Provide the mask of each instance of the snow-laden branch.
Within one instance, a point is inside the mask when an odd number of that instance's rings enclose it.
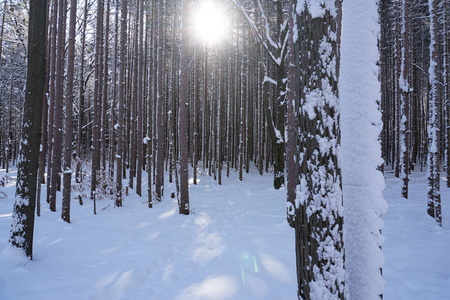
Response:
[[[239,9],[251,27],[256,40],[262,45],[266,52],[276,65],[281,65],[282,60],[281,55],[278,57],[270,50],[266,40],[269,41],[270,45],[278,51],[280,49],[280,45],[276,44],[271,37],[269,31],[268,22],[266,17],[263,11],[260,1],[258,1],[261,13],[261,17],[262,17],[265,23],[265,32],[264,39],[256,25],[247,12],[255,12],[252,10],[247,10],[235,0],[231,0],[235,7]]]

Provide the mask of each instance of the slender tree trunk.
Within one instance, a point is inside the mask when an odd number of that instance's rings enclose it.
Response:
[[[51,202],[52,180],[51,181],[52,167],[53,146],[54,142],[54,115],[56,92],[56,64],[57,42],[57,31],[58,17],[57,19],[58,4],[59,0],[53,0],[52,6],[51,25],[51,44],[50,48],[51,50],[50,59],[51,57],[50,66],[50,91],[49,95],[50,99],[49,108],[48,133],[48,142],[47,165],[47,194],[46,199],[49,204]]]
[[[148,75],[149,73],[149,78],[148,82],[149,86],[148,113],[147,140],[147,165],[148,179],[147,183],[148,187],[148,207],[152,208],[153,201],[152,192],[152,187],[153,181],[152,170],[151,166],[154,165],[154,154],[153,150],[154,138],[153,132],[154,128],[154,119],[153,115],[154,111],[153,107],[155,96],[155,88],[154,84],[155,80],[154,71],[154,66],[155,40],[154,35],[156,7],[157,6],[155,2],[151,2],[152,4],[151,6],[152,18],[150,34],[150,42],[151,46],[150,51],[149,66]]]
[[[56,193],[59,188],[62,156],[62,121],[63,117],[62,114],[63,98],[64,76],[64,58],[65,36],[65,15],[67,4],[64,0],[59,0],[58,7],[57,50],[56,57],[56,71],[55,75],[56,79],[55,89],[56,89],[54,109],[54,140],[52,161],[51,180],[50,203],[50,211],[56,211]]]
[[[97,176],[100,169],[100,159],[101,143],[100,136],[101,120],[103,85],[103,33],[103,28],[104,0],[98,0],[97,5],[97,14],[95,48],[95,73],[94,92],[92,138],[92,156],[91,179],[91,198],[96,190],[98,182]]]
[[[201,56],[199,47],[196,46],[194,50],[195,51],[194,60],[194,103],[194,118],[193,123],[194,128],[193,145],[193,184],[197,186],[197,170],[199,151],[199,114],[200,108],[199,110],[200,104],[200,62]]]
[[[180,101],[179,110],[179,132],[180,154],[180,188],[179,211],[180,214],[189,215],[190,211],[189,204],[189,194],[188,181],[189,177],[188,166],[188,145],[187,130],[189,125],[187,117],[189,100],[188,97],[188,85],[189,63],[189,37],[190,39],[189,30],[189,0],[183,0],[182,7],[182,12],[181,53],[180,93],[179,96]]]
[[[408,189],[410,166],[410,107],[411,91],[409,77],[410,79],[410,49],[409,34],[410,36],[409,27],[409,6],[408,1],[402,0],[402,35],[403,37],[402,58],[401,66],[402,66],[400,82],[401,96],[401,116],[400,123],[401,135],[400,148],[402,152],[402,158],[401,175],[403,183],[402,190],[402,195],[406,200],[408,197]]]
[[[12,106],[14,75],[14,71],[12,71],[11,74],[10,84],[9,95],[8,100],[9,98],[8,115],[8,121],[7,138],[6,159],[6,173],[9,173],[9,165],[11,157],[12,149],[12,142],[13,138],[12,129]]]
[[[70,223],[70,208],[71,186],[71,182],[72,172],[71,168],[72,154],[72,140],[73,132],[72,134],[73,124],[73,94],[74,72],[75,39],[76,16],[77,0],[71,0],[70,9],[69,31],[68,46],[68,56],[67,79],[66,115],[66,120],[65,127],[66,129],[64,145],[64,155],[63,190],[62,211],[61,215],[63,220]]]
[[[143,78],[144,74],[143,70],[144,66],[144,58],[143,41],[144,43],[143,35],[144,27],[143,29],[144,2],[145,1],[141,0],[139,15],[139,47],[138,52],[139,58],[138,67],[139,65],[138,82],[138,102],[137,131],[137,165],[136,170],[137,174],[136,183],[136,193],[140,196],[142,196],[142,177],[143,155],[143,112],[144,108],[143,93]]]
[[[207,141],[208,131],[207,123],[208,117],[207,111],[208,103],[208,82],[207,78],[208,64],[208,47],[206,44],[204,47],[204,90],[203,117],[203,129],[202,136],[203,134],[202,143],[202,161],[203,171],[205,172],[208,167],[207,161],[208,153],[208,145]]]
[[[81,34],[81,45],[80,62],[81,60],[80,69],[79,92],[78,120],[77,135],[76,158],[76,182],[80,183],[82,179],[81,172],[81,155],[83,140],[82,135],[83,137],[82,131],[84,122],[84,108],[85,86],[84,72],[85,54],[85,48],[86,32],[88,12],[88,0],[85,0],[84,5],[84,9],[83,22]]]
[[[218,171],[217,169],[218,177],[218,184],[221,185],[222,183],[222,136],[223,138],[222,131],[222,122],[223,98],[224,98],[223,94],[222,67],[222,52],[219,46],[218,51],[218,75],[217,73],[218,79],[217,78],[218,86],[218,93],[217,91],[218,96],[217,119],[217,159]]]
[[[155,189],[156,193],[156,197],[158,201],[162,201],[163,191],[164,161],[164,142],[165,138],[164,121],[164,104],[165,94],[163,80],[164,82],[164,72],[163,74],[164,60],[163,54],[164,50],[163,40],[164,30],[164,19],[163,12],[164,0],[160,0],[159,4],[158,19],[158,33],[157,42],[158,40],[157,51],[157,98],[156,129],[157,136],[156,171],[156,185]]]
[[[440,107],[441,99],[439,99],[439,79],[438,59],[439,45],[437,44],[438,38],[438,8],[441,2],[440,0],[429,0],[431,45],[430,46],[430,67],[429,71],[430,79],[429,110],[428,121],[428,187],[428,206],[427,211],[429,215],[435,219],[439,226],[442,226],[441,200],[440,189],[440,144],[439,140],[440,124]]]
[[[107,151],[106,146],[106,136],[108,127],[107,112],[108,85],[108,75],[109,71],[108,64],[109,56],[108,58],[109,48],[109,41],[110,19],[110,0],[106,0],[106,10],[105,14],[106,18],[105,30],[104,47],[104,58],[103,63],[104,67],[103,78],[103,84],[101,118],[101,127],[100,131],[101,145],[101,167],[103,171],[105,176],[107,175],[106,171],[106,155]],[[110,113],[112,117],[112,107]]]
[[[127,46],[127,0],[121,0],[121,12],[120,47],[119,82],[118,103],[119,107],[118,116],[118,126],[117,143],[116,160],[117,158],[116,166],[117,170],[115,175],[116,177],[116,199],[115,204],[118,208],[122,206],[123,198],[122,188],[123,166],[123,159],[124,147],[123,143],[124,121],[124,105],[125,101],[124,97],[125,87],[125,66]]]
[[[110,130],[111,134],[110,141],[110,155],[109,164],[110,176],[113,177],[114,175],[114,169],[116,150],[116,130],[117,94],[117,77],[118,69],[117,71],[118,49],[119,23],[119,14],[120,6],[119,1],[116,1],[115,6],[114,29],[114,44],[113,63],[112,96],[110,118]]]

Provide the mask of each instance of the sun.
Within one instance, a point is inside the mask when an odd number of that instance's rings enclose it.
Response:
[[[193,16],[195,29],[197,37],[201,40],[209,44],[216,43],[225,38],[227,29],[227,24],[225,16],[225,12],[223,8],[219,6],[214,2],[210,0],[207,0],[201,3],[199,8],[195,12]]]

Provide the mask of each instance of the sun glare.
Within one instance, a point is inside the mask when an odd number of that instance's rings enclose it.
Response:
[[[194,18],[195,30],[198,38],[210,44],[218,42],[226,36],[227,24],[226,25],[225,11],[220,7],[212,1],[204,1],[200,6],[196,12],[193,17]]]

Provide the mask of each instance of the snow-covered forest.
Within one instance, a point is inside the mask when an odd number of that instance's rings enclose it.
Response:
[[[2,0],[0,8],[0,299],[436,299],[449,298],[450,262],[445,253],[450,246],[450,85],[449,34],[450,1],[444,0],[32,0]]]

